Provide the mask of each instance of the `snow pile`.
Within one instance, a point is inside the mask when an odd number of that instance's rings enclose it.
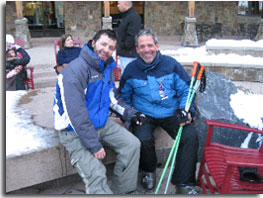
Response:
[[[161,50],[161,53],[170,56],[174,58],[183,65],[186,64],[192,64],[195,60],[207,66],[233,66],[233,65],[242,67],[243,66],[247,67],[248,66],[258,67],[263,68],[263,57],[254,57],[250,55],[240,55],[232,53],[228,54],[223,53],[217,54],[208,54],[206,46],[202,46],[197,48],[187,47],[181,48],[177,50]],[[234,40],[211,39],[205,43],[210,46],[222,44],[220,45],[225,46],[240,46],[245,45],[249,49],[255,47],[259,49],[263,50],[263,40],[255,42],[250,40],[240,40],[242,41]]]
[[[6,91],[6,156],[11,157],[21,155],[27,153],[36,151],[54,146],[58,144],[58,139],[53,131],[44,129],[33,124],[29,114],[18,107],[18,103],[20,98],[28,92],[24,91]]]
[[[238,90],[237,94],[233,94],[229,97],[231,98],[230,105],[233,110],[235,114],[239,119],[243,120],[243,122],[248,124],[250,127],[260,129],[258,130],[263,130],[263,95],[255,94],[245,93],[242,91]]]
[[[249,39],[240,40],[222,39],[211,39],[206,42],[206,47],[209,48],[214,48],[218,49],[219,48],[223,49],[227,48],[238,49],[248,49],[259,50],[263,50],[263,40],[256,41],[248,40]]]

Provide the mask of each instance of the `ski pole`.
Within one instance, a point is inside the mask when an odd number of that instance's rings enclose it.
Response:
[[[193,70],[192,72],[190,85],[188,94],[186,104],[188,104],[191,96],[191,94],[193,91],[193,86],[196,76],[195,78],[197,69],[199,63],[196,61],[194,61]],[[174,143],[175,143],[177,146],[180,141],[180,139],[183,127],[180,126],[178,130],[178,132]],[[164,194],[166,194],[168,189],[169,183],[171,177],[172,171],[172,169],[170,169],[169,175],[167,181],[165,190]],[[175,154],[172,160],[171,168],[172,167],[174,167],[175,159],[176,158],[176,154]],[[177,153],[178,147],[175,147],[175,149],[174,153]]]
[[[193,70],[192,69],[191,80],[189,90],[187,98],[187,101],[189,101],[190,95],[192,91],[194,80],[195,82],[196,70],[197,72],[198,62],[196,61],[194,61]]]
[[[161,184],[164,176],[166,172],[168,166],[170,162],[173,152],[175,148],[176,142],[173,143],[175,144],[173,144],[170,152],[166,163],[160,179],[156,189],[155,194],[157,194],[159,190]],[[192,89],[194,80],[195,80],[196,71],[198,64],[199,63],[195,61],[194,64],[192,74],[191,81],[188,94],[187,101],[189,100],[191,93],[190,93]]]
[[[169,184],[171,179],[173,169],[176,158],[177,152],[179,145],[183,128],[183,126],[180,126],[175,140],[176,147],[175,148],[173,159],[172,158],[172,163],[170,169],[169,175],[167,181],[165,190],[164,194],[166,194],[168,189]],[[198,74],[197,81],[196,80],[194,88],[191,92],[191,94],[187,94],[189,95],[187,96],[191,95],[189,99],[186,103],[185,110],[187,112],[189,111],[192,101],[197,90],[200,84],[200,80],[202,76],[202,74],[204,70],[205,66],[202,65],[200,70]],[[190,93],[190,91],[188,92]]]

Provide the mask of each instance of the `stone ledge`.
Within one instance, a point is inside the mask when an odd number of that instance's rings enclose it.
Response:
[[[206,63],[202,62],[201,64],[205,65],[207,71],[211,71],[216,72],[223,75],[227,78],[233,81],[239,81],[258,82],[263,82],[263,65],[262,67],[256,66],[252,67],[254,66],[249,67],[249,65],[246,67],[232,64],[228,64],[228,66],[217,65],[216,63]],[[183,64],[182,62],[183,67],[187,70],[188,73],[191,74],[192,68],[192,62],[186,63],[185,61]]]
[[[19,156],[11,157],[6,157],[6,192],[9,192],[38,184],[57,179],[77,173],[77,172],[73,167],[70,162],[69,156],[65,148],[60,144],[49,148]],[[166,160],[168,156],[173,143],[173,141],[165,131],[160,128],[157,128],[154,134],[156,138],[156,150],[158,161],[158,163],[165,164]],[[109,164],[115,162],[116,158],[116,154],[110,149],[106,147],[107,156],[103,161],[104,164]]]

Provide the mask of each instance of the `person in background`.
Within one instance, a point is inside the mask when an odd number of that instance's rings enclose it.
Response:
[[[23,67],[21,65],[17,66],[15,66],[12,64],[12,60],[17,59],[21,59],[22,57],[22,56],[19,52],[17,55],[16,50],[16,49],[14,46],[13,48],[7,49],[6,56],[6,91],[15,91],[16,89],[16,75],[20,73]]]
[[[123,74],[125,67],[132,61],[136,58],[135,41],[135,36],[139,31],[141,27],[141,18],[138,14],[133,7],[132,1],[118,1],[118,8],[121,13],[121,22],[118,31],[118,39],[117,54],[119,57],[121,69],[122,74]]]
[[[192,103],[189,114],[184,109],[186,104],[190,83],[190,77],[181,65],[181,64],[171,57],[161,54],[159,50],[159,45],[156,35],[150,30],[141,30],[135,38],[136,50],[138,54],[137,59],[131,62],[126,68],[120,82],[120,86],[119,90],[124,101],[146,116],[146,118],[142,124],[137,124],[133,125],[133,133],[141,142],[141,147],[140,166],[143,172],[141,181],[146,190],[151,190],[155,188],[157,159],[155,148],[155,141],[153,133],[157,126],[162,127],[174,140],[177,134],[180,125],[184,126],[177,154],[176,163],[171,182],[176,186],[176,194],[197,194],[194,188],[198,146],[198,136],[197,132],[191,123],[192,119],[195,115],[195,104]]]
[[[75,47],[74,44],[73,38],[71,34],[66,34],[62,36],[60,40],[61,45],[61,49],[58,51],[57,58],[57,64],[58,64],[55,69],[56,69],[57,74],[60,73],[63,68],[69,63],[73,60],[79,56],[81,49],[81,47]]]
[[[6,63],[7,64],[12,65],[13,67],[20,66],[21,64],[22,68],[21,70],[16,76],[16,90],[26,90],[25,84],[24,83],[27,79],[27,75],[26,66],[30,61],[30,57],[26,51],[20,46],[16,44],[13,36],[9,34],[7,34],[6,37],[6,51],[8,51],[8,49],[14,48],[16,54],[20,54],[21,58],[15,58],[11,60],[7,60]]]
[[[61,72],[58,76],[53,106],[54,118],[54,127],[59,133],[59,139],[69,153],[72,165],[77,169],[85,184],[86,194],[112,194],[113,192],[117,194],[131,194],[136,193],[140,150],[140,142],[135,136],[120,125],[108,118],[110,109],[118,115],[124,120],[128,120],[138,121],[139,117],[137,117],[138,112],[125,103],[117,94],[117,90],[115,88],[113,70],[116,66],[116,63],[112,57],[112,53],[115,51],[117,43],[116,33],[111,30],[102,30],[97,32],[93,39],[84,45],[80,53],[79,57],[69,63]],[[101,160],[106,157],[105,144],[117,153],[117,160],[114,167],[111,190],[107,184],[106,169]]]

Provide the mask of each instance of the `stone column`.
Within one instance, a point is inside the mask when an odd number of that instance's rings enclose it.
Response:
[[[262,20],[260,20],[258,29],[257,34],[255,38],[255,40],[263,40],[263,18],[260,19]]]
[[[198,42],[196,30],[196,18],[192,18],[186,17],[185,18],[184,33],[182,38],[182,42],[181,45],[185,47],[194,47],[198,46]]]
[[[24,47],[27,49],[32,47],[31,38],[31,37],[28,27],[28,22],[27,24],[28,20],[25,18],[21,18],[23,19],[16,19],[15,22],[16,28],[16,32],[15,39],[18,40],[23,39],[24,41]]]
[[[102,25],[103,23],[102,29],[112,29],[112,17],[110,16],[106,17],[103,17],[102,20]]]

